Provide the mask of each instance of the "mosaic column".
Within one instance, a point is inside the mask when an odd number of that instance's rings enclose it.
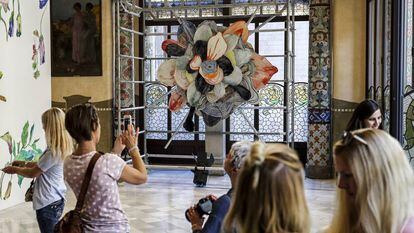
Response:
[[[124,83],[118,84],[119,80],[115,78],[115,88],[120,85],[121,104],[121,108],[133,107],[134,94],[133,93],[133,84],[129,83]],[[132,80],[133,74],[132,63],[131,59],[120,59],[120,70],[118,70],[118,61],[116,58],[116,65],[115,63],[116,71],[116,75],[120,77],[120,80],[127,81]],[[120,31],[119,39],[120,47],[120,53],[126,55],[131,55],[133,46],[132,43],[133,41],[131,33],[121,30]],[[128,14],[123,13],[121,9],[120,16],[120,26],[126,28],[132,28],[132,21]],[[132,115],[132,112],[122,112],[121,119],[125,114]],[[114,108],[117,109],[118,102],[116,100],[114,103]],[[116,90],[114,98],[118,100],[118,93]],[[119,133],[114,129],[114,138]],[[117,121],[115,121],[115,128],[117,128]]]
[[[332,169],[331,142],[331,79],[331,32],[330,23],[331,19],[330,12],[330,0],[311,0],[309,11],[309,90],[308,120],[309,126],[308,149],[307,155],[308,159],[306,166],[306,176],[310,178],[317,178],[322,179],[331,178],[333,174]]]

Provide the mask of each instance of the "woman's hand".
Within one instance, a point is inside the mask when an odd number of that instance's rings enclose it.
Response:
[[[119,135],[116,139],[114,143],[114,146],[112,150],[112,153],[119,155],[120,155],[124,148],[125,148],[125,144],[123,144],[123,140],[122,135]]]
[[[191,207],[188,212],[188,217],[192,225],[192,230],[202,230],[202,226],[204,221],[204,219],[196,212],[195,207]]]
[[[137,126],[136,131],[134,135],[133,126],[129,124],[127,130],[124,131],[122,135],[122,141],[126,146],[128,150],[137,146],[138,144],[139,129]]]
[[[4,171],[2,172],[9,174],[16,174],[16,169],[17,171],[16,167],[12,166],[7,166],[1,170]]]
[[[213,202],[217,200],[218,198],[214,195],[211,194],[205,197],[207,198]]]

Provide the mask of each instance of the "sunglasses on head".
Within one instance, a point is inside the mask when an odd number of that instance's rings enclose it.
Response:
[[[368,144],[364,139],[357,135],[349,131],[345,131],[342,136],[342,141],[344,145],[349,145],[354,139],[363,144],[368,146]]]

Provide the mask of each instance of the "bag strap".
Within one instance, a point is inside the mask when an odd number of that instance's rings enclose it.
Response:
[[[100,157],[103,154],[97,153],[91,158],[83,180],[82,185],[78,198],[76,205],[75,210],[80,211],[83,207],[85,198],[88,188],[91,178],[94,167],[97,161]]]

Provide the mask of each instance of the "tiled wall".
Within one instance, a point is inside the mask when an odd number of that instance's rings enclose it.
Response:
[[[308,120],[309,126],[308,149],[308,161],[306,165],[306,175],[311,178],[328,178],[332,177],[332,169],[331,148],[330,144],[331,138],[331,70],[331,27],[330,29],[331,16],[330,11],[331,5],[329,0],[310,0],[309,31],[310,34],[309,39],[309,116]]]

